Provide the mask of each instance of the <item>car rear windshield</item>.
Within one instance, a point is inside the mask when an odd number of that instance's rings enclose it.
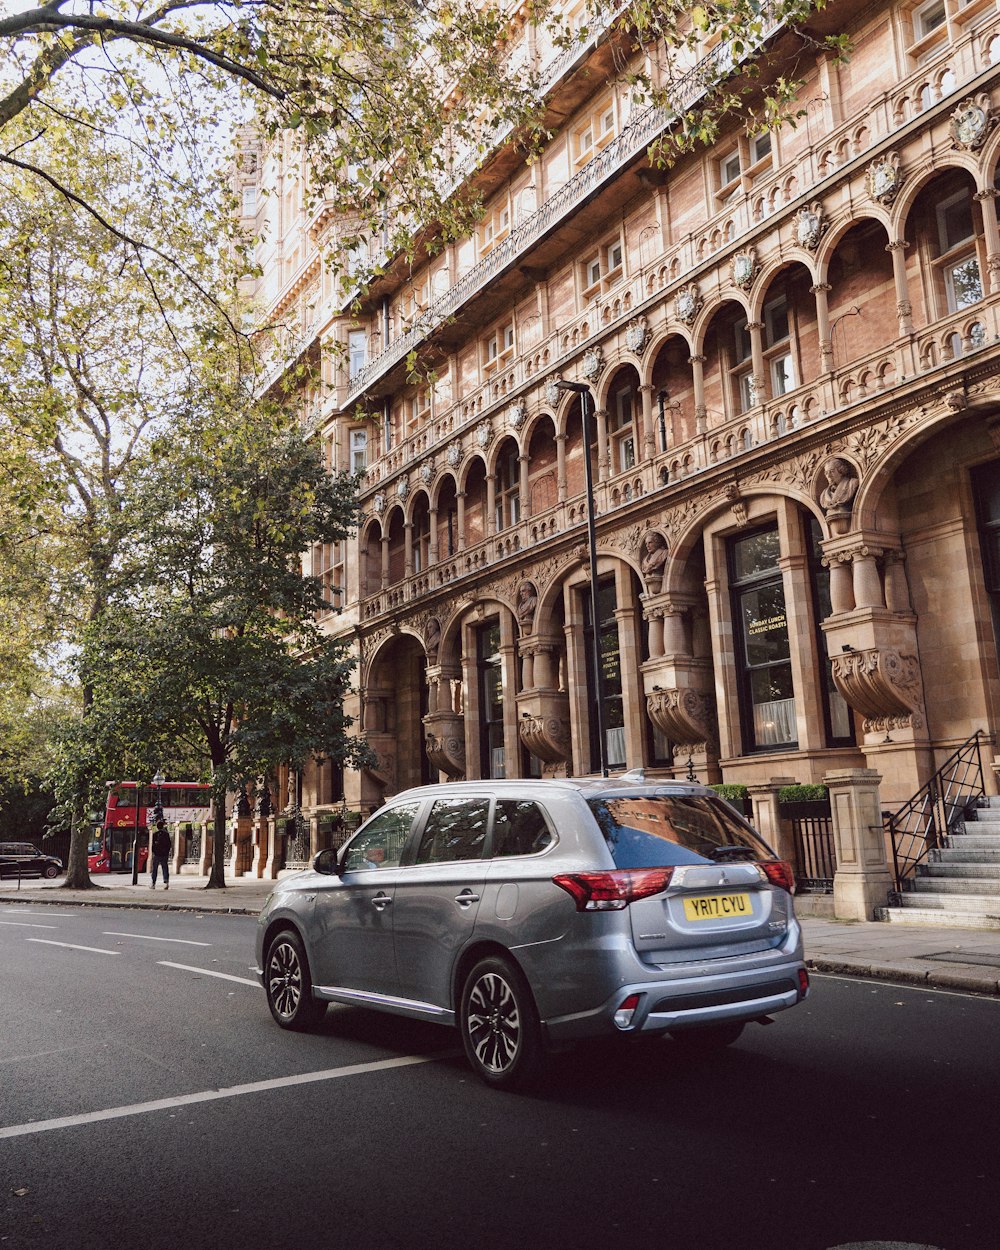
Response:
[[[774,859],[773,855],[763,842],[739,820],[730,807],[722,800],[706,796],[674,795],[604,797],[588,801],[612,854],[616,867],[629,868],[676,866],[688,864],[756,861]]]

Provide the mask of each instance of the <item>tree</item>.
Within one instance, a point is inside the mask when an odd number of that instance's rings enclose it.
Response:
[[[355,522],[355,481],[344,474],[328,474],[315,445],[304,440],[296,419],[251,395],[234,373],[229,380],[216,368],[192,399],[185,417],[153,444],[141,488],[129,504],[127,523],[132,542],[104,614],[87,627],[81,658],[81,679],[93,690],[93,702],[79,732],[91,758],[124,761],[140,742],[146,774],[169,753],[185,748],[211,762],[215,803],[214,850],[210,887],[224,887],[225,797],[286,765],[297,769],[316,754],[353,767],[372,761],[366,743],[351,737],[342,706],[354,666],[344,643],[323,633],[315,618],[324,604],[322,583],[300,571],[299,554],[314,544],[343,540]]]

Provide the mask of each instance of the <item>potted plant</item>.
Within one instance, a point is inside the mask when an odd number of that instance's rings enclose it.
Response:
[[[778,791],[779,812],[783,817],[791,819],[830,816],[829,794],[826,786],[821,784],[797,784],[783,787]]]
[[[752,816],[752,804],[746,784],[732,783],[720,783],[709,786],[711,789],[740,813],[748,818]]]

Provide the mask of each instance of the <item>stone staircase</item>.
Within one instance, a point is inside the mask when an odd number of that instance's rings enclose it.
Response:
[[[876,919],[901,924],[990,929],[1000,930],[1000,797],[993,796],[979,801],[986,803],[971,813],[975,818],[963,821],[961,829],[945,839],[942,848],[931,851],[927,860],[917,866],[911,888],[901,895],[899,904],[877,909]]]

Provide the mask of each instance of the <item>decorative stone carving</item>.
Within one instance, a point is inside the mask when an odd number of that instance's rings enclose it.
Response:
[[[708,694],[691,688],[683,689],[657,689],[647,695],[647,710],[651,720],[664,734],[677,750],[710,750],[714,744],[716,736],[716,715],[714,698]]]
[[[552,407],[557,407],[561,397],[561,391],[555,378],[551,378],[547,380],[544,390],[545,398],[548,405]]]
[[[990,97],[984,92],[975,97],[970,97],[960,103],[951,115],[950,124],[953,145],[960,150],[974,151],[982,146],[996,122],[992,112]]]
[[[458,466],[462,458],[462,451],[459,443],[453,443],[448,446],[446,454],[446,459],[449,466],[454,468]]]
[[[466,766],[465,749],[464,717],[450,712],[428,714],[424,717],[426,754],[433,766],[453,779],[464,779]]]
[[[489,442],[492,434],[491,426],[489,421],[484,421],[476,428],[476,441],[481,448],[485,448]]]
[[[565,717],[552,714],[538,714],[522,713],[518,723],[519,736],[526,749],[533,755],[548,763],[560,763],[569,759],[571,747],[569,722]]]
[[[425,634],[425,650],[428,661],[432,665],[437,663],[439,647],[441,640],[441,626],[438,617],[431,617],[428,621]]]
[[[535,612],[538,601],[537,591],[532,581],[526,580],[518,585],[515,613],[522,633],[530,633],[533,627]]]
[[[596,381],[603,367],[603,348],[599,345],[585,351],[582,366],[582,375],[590,382]]]
[[[801,207],[794,220],[794,226],[796,242],[802,247],[811,252],[816,250],[823,235],[827,228],[820,202],[815,200],[811,205]]]
[[[823,471],[827,485],[820,491],[818,499],[827,516],[844,515],[849,514],[853,506],[853,501],[859,485],[859,479],[852,464],[841,456],[831,456],[824,462]]]
[[[870,197],[884,207],[888,207],[894,202],[902,185],[903,177],[898,153],[891,152],[877,158],[869,165],[866,175],[866,184]]]
[[[649,593],[654,594],[660,593],[665,566],[670,552],[666,539],[658,531],[650,530],[644,535],[640,561],[640,565]]]
[[[749,522],[747,505],[738,485],[732,483],[726,487],[726,496],[737,524],[741,528],[745,528]]]
[[[396,489],[396,494],[401,502],[407,498],[409,491],[409,483],[407,479],[403,478],[397,482]]]
[[[870,648],[865,650],[842,653],[831,657],[832,675],[837,688],[850,706],[865,717],[865,733],[905,727],[918,728],[923,724],[919,712],[922,701],[922,692],[918,661],[914,655],[902,655],[891,649]]]
[[[523,423],[527,414],[527,409],[523,403],[518,402],[511,405],[508,411],[508,423],[512,429],[517,430]]]
[[[677,292],[674,302],[675,315],[682,324],[690,327],[704,305],[698,284],[692,281],[688,283]]]
[[[384,512],[386,504],[386,498],[384,493],[378,492],[374,497],[373,504],[374,510],[377,514],[381,514]]]
[[[420,475],[421,481],[425,484],[429,484],[433,478],[434,472],[434,467],[432,462],[428,460],[423,462],[420,467]]]
[[[641,354],[649,340],[651,334],[646,316],[642,316],[627,324],[625,332],[626,343],[630,350],[636,354]]]
[[[744,290],[748,290],[752,285],[759,271],[759,266],[755,246],[749,246],[735,254],[732,259],[730,269],[732,283]]]

